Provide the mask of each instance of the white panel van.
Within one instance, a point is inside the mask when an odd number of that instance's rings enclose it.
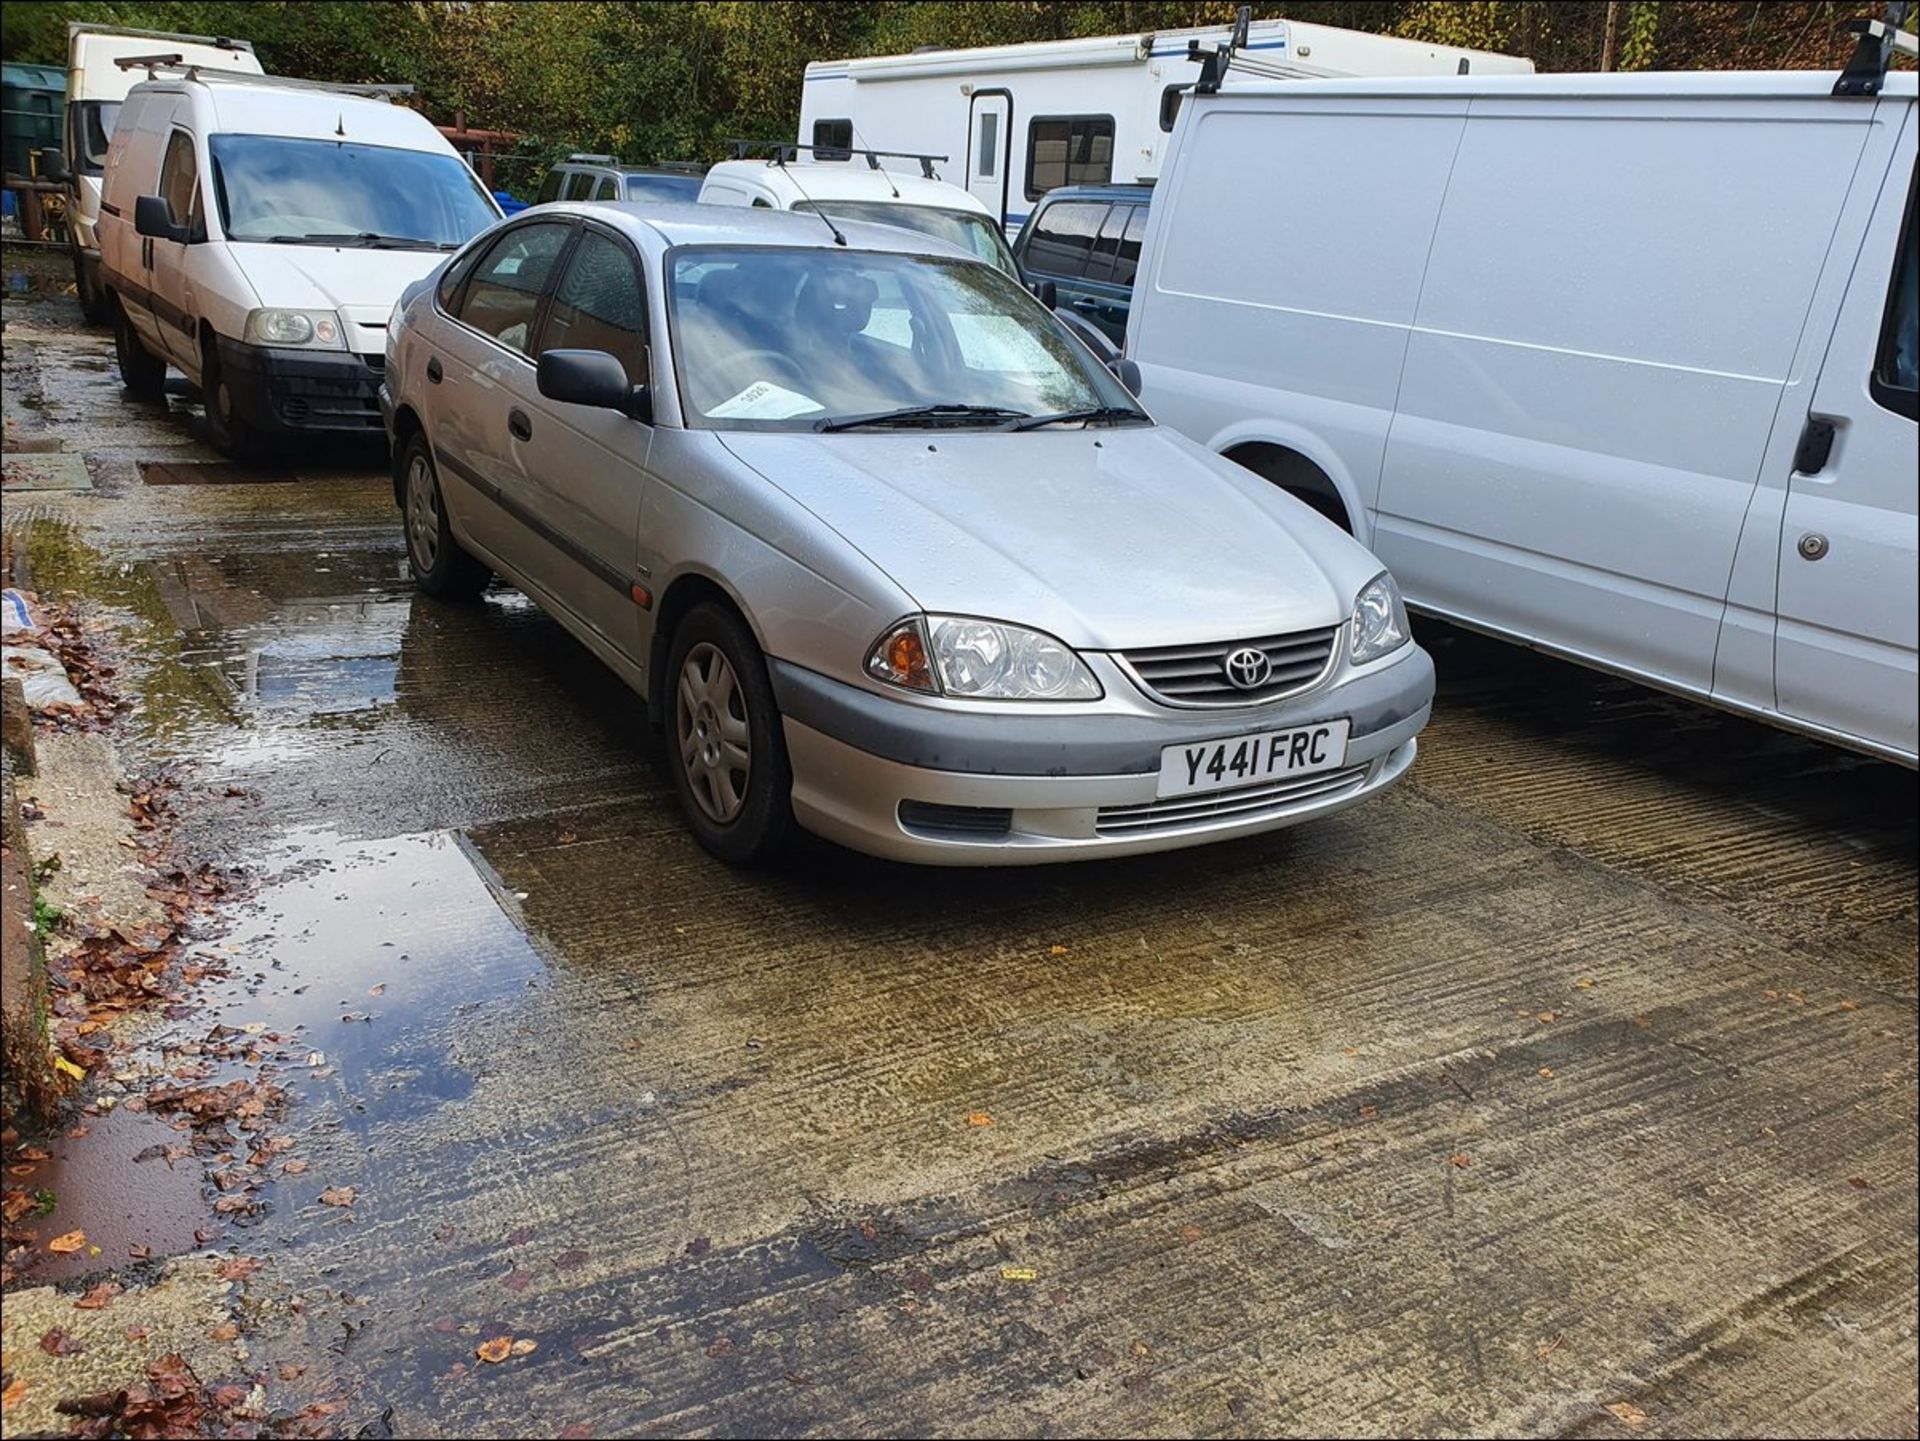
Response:
[[[1415,605],[1432,613],[1911,765],[1916,760],[1915,75],[1890,73],[1874,95],[1839,96],[1831,73],[1576,75],[1226,85],[1185,108],[1151,212],[1126,343],[1155,415],[1295,492],[1374,547]]]
[[[200,388],[213,440],[237,459],[262,459],[289,437],[323,433],[382,436],[377,398],[389,315],[402,292],[501,215],[498,206],[460,156],[423,116],[386,98],[379,87],[333,87],[275,77],[241,76],[189,66],[134,87],[123,104],[107,155],[99,234],[122,380],[135,397],[156,398],[170,365]]]

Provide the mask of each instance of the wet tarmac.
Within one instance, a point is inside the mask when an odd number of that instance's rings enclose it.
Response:
[[[7,353],[29,338],[38,421],[92,458],[93,494],[8,496],[17,580],[84,595],[123,635],[135,747],[194,763],[193,845],[261,880],[217,940],[235,970],[191,1027],[256,1025],[297,1038],[284,1133],[305,1166],[274,1181],[264,1216],[220,1239],[268,1262],[247,1288],[253,1354],[309,1366],[286,1402],[349,1395],[346,1434],[392,1407],[397,1434],[1299,1434],[1413,1432],[1915,1434],[1916,1352],[1915,775],[1431,624],[1442,695],[1411,782],[1362,808],[1264,840],[1103,865],[1004,873],[917,872],[813,844],[774,874],[736,874],[705,856],[680,828],[635,699],[553,623],[509,591],[459,609],[411,593],[388,481],[362,459],[258,483],[148,483],[137,461],[209,462],[188,395],[155,412],[128,406],[58,307],[8,307]],[[533,1353],[482,1364],[475,1347],[502,1334],[537,1341]]]

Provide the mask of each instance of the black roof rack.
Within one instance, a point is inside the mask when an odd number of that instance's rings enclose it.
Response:
[[[151,80],[157,71],[177,71],[187,81],[230,81],[242,84],[360,95],[379,98],[411,97],[415,88],[409,84],[356,84],[325,82],[301,78],[232,70],[184,61],[183,56],[178,52],[140,56],[117,57],[113,63],[124,70],[145,68]]]
[[[1911,0],[1889,0],[1883,20],[1857,20],[1846,23],[1845,29],[1860,36],[1854,54],[1835,83],[1832,94],[1839,97],[1872,97],[1881,91],[1891,59],[1897,52],[1913,58],[1920,49],[1920,42],[1901,29],[1912,7]]]
[[[823,144],[813,145],[788,141],[735,139],[727,141],[733,147],[736,160],[748,158],[748,151],[770,149],[774,152],[768,163],[782,166],[803,150],[845,159],[858,155],[866,159],[870,169],[880,170],[880,159],[896,159],[918,162],[923,178],[938,179],[933,167],[936,163],[948,163],[950,156],[876,150],[856,146]]]

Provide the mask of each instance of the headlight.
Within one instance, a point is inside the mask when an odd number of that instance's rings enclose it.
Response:
[[[250,311],[242,337],[248,343],[267,346],[324,349],[344,349],[343,328],[336,312],[324,310],[300,310],[267,308]]]
[[[1052,636],[1021,627],[968,617],[929,616],[902,622],[882,636],[869,653],[865,669],[875,678],[910,689],[959,698],[1070,701],[1099,699],[1104,692],[1082,660],[1067,646]]]
[[[1390,574],[1383,572],[1361,591],[1356,601],[1350,636],[1350,661],[1356,665],[1380,658],[1410,641],[1410,630],[1404,605],[1396,584]]]

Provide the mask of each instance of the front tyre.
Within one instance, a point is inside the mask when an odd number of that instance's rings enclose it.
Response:
[[[220,363],[215,342],[209,341],[203,350],[202,391],[209,434],[216,447],[237,462],[249,466],[263,466],[274,457],[274,447],[270,439],[248,421],[237,407],[233,389]]]
[[[110,297],[117,364],[124,387],[136,400],[155,402],[163,399],[166,368],[165,361],[152,356],[143,346],[118,300]]]
[[[73,250],[76,297],[86,321],[96,326],[105,323],[110,319],[107,296],[99,276],[97,264],[90,266],[77,246]]]
[[[753,864],[770,858],[784,846],[792,832],[791,772],[778,710],[761,651],[747,627],[732,611],[705,601],[688,612],[675,631],[668,664],[667,689],[669,771],[688,826],[708,852],[732,864]]]
[[[491,570],[464,550],[452,534],[431,451],[424,432],[415,431],[402,451],[405,482],[402,501],[410,571],[417,586],[431,597],[451,601],[469,601],[479,597],[491,580]]]

